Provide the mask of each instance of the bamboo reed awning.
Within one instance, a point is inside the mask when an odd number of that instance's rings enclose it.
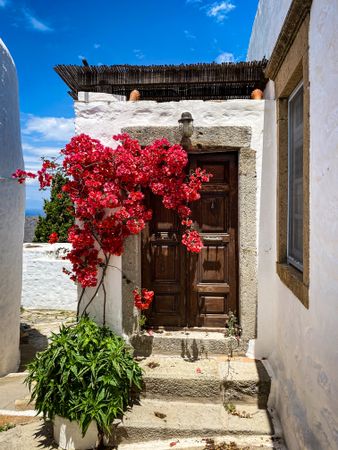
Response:
[[[108,66],[104,65],[100,66],[57,65],[54,69],[70,88],[69,94],[76,100],[79,91],[110,93],[129,97],[130,92],[134,89],[140,90],[142,100],[154,100],[159,102],[185,100],[209,100],[242,99],[250,98],[250,94],[254,89],[258,88],[263,90],[267,81],[264,72],[268,60],[257,61],[233,63],[207,63],[184,65],[145,66],[119,65]]]

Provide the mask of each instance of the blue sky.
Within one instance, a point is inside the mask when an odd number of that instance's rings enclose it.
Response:
[[[60,0],[56,1],[40,0],[0,0],[0,36],[9,49],[16,63],[19,81],[22,138],[26,169],[33,170],[39,166],[39,156],[53,156],[74,133],[72,99],[67,93],[67,87],[52,69],[55,64],[80,64],[83,56],[92,64],[178,64],[183,63],[236,61],[245,60],[250,35],[258,0],[161,0],[128,0],[121,1],[109,0]],[[41,196],[34,183],[27,186],[27,208],[41,208]]]

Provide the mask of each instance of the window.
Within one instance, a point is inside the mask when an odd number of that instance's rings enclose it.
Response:
[[[307,309],[309,306],[309,269],[310,265],[309,244],[309,157],[310,125],[309,116],[310,92],[309,85],[308,34],[310,18],[310,1],[297,1],[292,2],[280,34],[267,66],[266,75],[275,82],[275,91],[277,107],[277,196],[277,252],[276,271],[281,281],[287,286]]]
[[[288,103],[288,215],[287,220],[288,224],[287,249],[287,262],[299,270],[303,272],[303,86],[302,84],[295,89],[289,98]]]

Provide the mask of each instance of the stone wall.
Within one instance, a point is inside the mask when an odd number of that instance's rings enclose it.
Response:
[[[11,178],[11,174],[18,168],[23,168],[23,162],[20,135],[18,92],[16,69],[13,61],[6,47],[0,39],[0,344],[0,376],[16,370],[19,364],[19,333],[22,266],[22,248],[24,224],[24,203],[25,191],[24,187]]]
[[[63,267],[70,269],[71,265],[68,261],[64,261],[62,258],[71,247],[68,243],[53,244],[35,243],[29,243],[23,245],[23,278],[21,306],[25,308],[40,309],[76,310],[77,302],[77,287],[62,270]]]
[[[29,243],[33,242],[35,234],[35,230],[39,216],[27,216],[25,217],[24,236],[24,243]]]
[[[310,116],[310,263],[309,310],[305,307],[280,280],[276,273],[276,220],[277,152],[275,107],[265,113],[263,154],[262,191],[259,241],[258,326],[258,339],[256,345],[256,356],[267,357],[274,371],[273,394],[270,399],[271,405],[277,409],[281,417],[288,446],[292,450],[332,450],[338,448],[338,313],[338,235],[337,231],[338,217],[338,164],[337,153],[338,141],[337,122],[338,100],[336,89],[338,70],[338,3],[327,0],[313,0],[310,17],[309,44]],[[289,1],[260,0],[259,7],[261,13],[257,16],[248,54],[249,59],[260,59],[264,53],[268,58],[281,26],[281,18],[286,16]],[[277,30],[270,34],[265,32],[268,28]]]

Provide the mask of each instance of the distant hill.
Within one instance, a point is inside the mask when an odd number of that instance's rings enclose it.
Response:
[[[44,216],[44,211],[41,209],[26,209],[25,214],[26,217],[35,216],[40,216],[38,215]]]

